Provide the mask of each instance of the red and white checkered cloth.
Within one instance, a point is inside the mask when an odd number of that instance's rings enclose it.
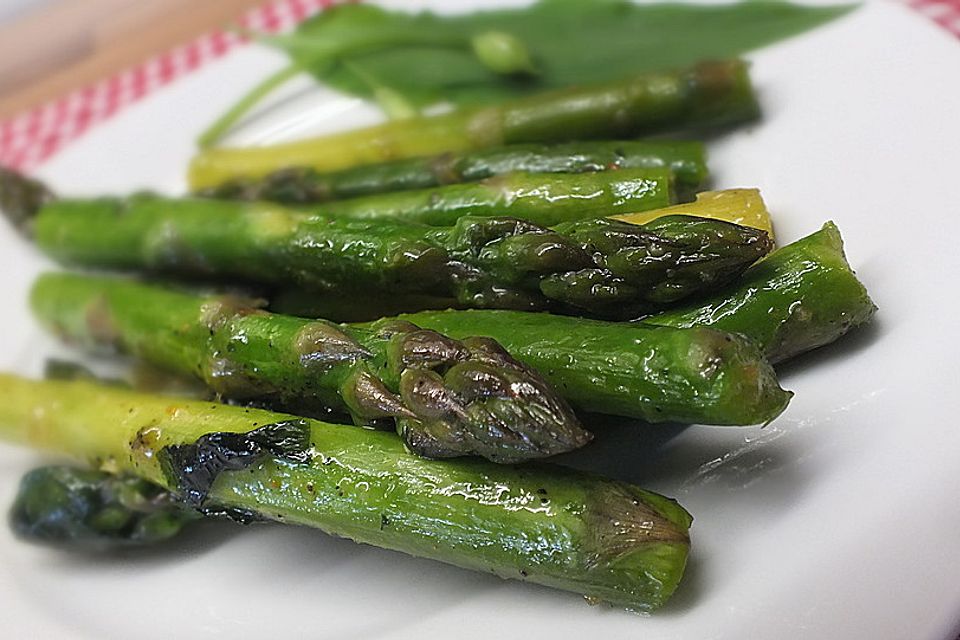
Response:
[[[960,0],[907,0],[909,5],[931,19],[938,24],[960,38]]]
[[[152,92],[244,43],[246,39],[234,33],[220,30],[204,35],[192,42],[156,56],[139,65],[0,123],[0,165],[21,170],[34,168],[95,125],[108,119],[121,109],[141,99]],[[253,31],[274,32],[288,30],[309,16],[333,4],[336,0],[273,0],[247,13],[238,21],[241,26]],[[960,0],[905,0],[909,5],[960,37]]]
[[[0,165],[22,170],[27,170],[37,166],[95,125],[108,119],[120,110],[244,43],[246,39],[232,32],[218,30],[204,35],[191,42],[149,59],[143,63],[0,123]],[[247,13],[238,20],[238,26],[257,32],[278,32],[290,29],[309,16],[332,4],[334,0],[274,0]]]

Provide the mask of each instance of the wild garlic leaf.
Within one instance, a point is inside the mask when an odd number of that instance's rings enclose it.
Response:
[[[528,7],[450,15],[390,11],[369,4],[342,4],[327,10],[301,24],[292,34],[259,37],[260,41],[286,51],[292,64],[256,85],[202,134],[198,140],[202,148],[213,144],[267,94],[302,70],[321,81],[346,92],[377,101],[395,112],[409,114],[442,101],[464,106],[495,102],[531,92],[576,84],[599,83],[646,71],[687,66],[704,59],[729,58],[813,28],[851,11],[856,5],[814,7],[769,0],[758,0],[722,5],[661,3],[636,4],[629,0],[542,0]],[[474,50],[478,38],[494,32],[512,43],[514,55],[522,51],[524,59],[510,63],[528,73],[504,73],[504,63]]]
[[[636,4],[628,0],[542,0],[526,8],[488,11],[456,15],[392,12],[371,5],[349,4],[335,7],[302,24],[295,34],[318,44],[318,51],[338,50],[351,66],[422,107],[443,100],[463,105],[495,101],[524,93],[573,84],[604,82],[639,72],[688,65],[701,60],[732,57],[813,28],[849,12],[854,5],[816,7],[768,1],[715,5],[663,3]],[[512,34],[528,48],[538,72],[535,76],[513,77],[500,75],[484,66],[471,50],[469,39],[488,30]],[[303,49],[295,50],[278,43],[320,80],[348,92],[371,98],[371,86],[342,64],[316,64]]]

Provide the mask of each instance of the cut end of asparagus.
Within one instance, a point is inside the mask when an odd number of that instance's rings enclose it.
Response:
[[[869,321],[878,309],[847,262],[840,232],[833,223],[827,223],[821,230],[777,250],[746,271],[737,282],[707,298],[667,312],[646,318],[643,322],[680,328],[707,326],[747,336],[762,349],[770,362],[776,363],[835,341],[850,330]]]
[[[749,75],[749,62],[740,59],[701,62],[694,67],[688,76],[690,84],[694,88],[697,99],[693,101],[694,107],[688,115],[691,122],[701,127],[718,128],[726,127],[759,118],[762,112]]]
[[[498,463],[513,463],[564,453],[586,445],[593,436],[582,427],[569,405],[534,371],[514,359],[495,341],[487,338],[468,338],[458,342],[439,333],[392,321],[383,325],[381,330],[394,332],[388,352],[388,366],[399,374],[399,395],[394,397],[386,389],[352,382],[353,388],[343,396],[351,400],[354,412],[366,417],[389,414],[396,419],[399,434],[412,452],[427,458],[445,458],[469,455],[481,456]]]
[[[695,371],[704,381],[711,381],[708,393],[715,394],[709,404],[715,407],[714,412],[725,419],[710,420],[709,424],[728,425],[749,425],[768,424],[780,415],[790,403],[793,393],[782,388],[773,368],[756,345],[744,337],[704,327],[690,327],[693,339],[685,364],[692,375]]]
[[[772,362],[777,363],[799,354],[833,342],[854,328],[868,323],[878,310],[865,287],[856,276],[845,255],[843,239],[837,226],[832,222],[827,222],[820,231],[785,248],[788,262],[812,259],[823,272],[833,281],[830,289],[821,292],[821,298],[816,306],[802,301],[790,307],[790,312],[766,346],[767,355]],[[795,251],[787,253],[792,246]]]
[[[689,529],[692,522],[690,514],[672,500],[623,483],[610,483],[596,488],[591,496],[585,516],[587,529],[584,544],[587,565],[590,571],[627,575],[642,572],[647,580],[627,580],[611,581],[617,588],[587,594],[588,599],[600,601],[641,611],[650,611],[662,605],[675,590],[681,579],[690,547]]]
[[[18,231],[27,236],[31,235],[32,222],[42,206],[54,198],[54,194],[43,183],[25,176],[12,170],[0,167],[0,211]]]

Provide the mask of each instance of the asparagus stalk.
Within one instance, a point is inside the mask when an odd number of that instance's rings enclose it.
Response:
[[[335,171],[366,164],[441,153],[457,153],[517,143],[538,143],[596,139],[627,138],[659,132],[724,126],[755,118],[759,111],[744,61],[707,62],[682,71],[651,73],[612,83],[547,92],[493,106],[391,122],[364,129],[271,146],[244,148],[221,148],[201,151],[192,161],[188,177],[192,189],[210,188],[235,178],[258,178],[288,167],[308,167],[322,172]]]
[[[234,179],[201,191],[200,195],[225,199],[264,200],[292,204],[311,204],[391,192],[430,188],[444,185],[478,181],[501,175],[517,172],[566,174],[627,169],[668,169],[672,175],[678,194],[694,193],[708,178],[703,144],[698,142],[624,141],[595,141],[547,145],[539,144],[516,144],[488,149],[404,159],[330,172],[320,172],[310,167],[294,167],[277,171],[258,179]]]
[[[461,332],[497,338],[516,358],[540,371],[576,408],[649,418],[650,409],[661,406],[660,401],[642,404],[636,399],[652,392],[637,387],[630,361],[646,362],[637,342],[658,324],[661,328],[718,329],[734,332],[756,343],[771,361],[778,362],[835,341],[851,329],[869,321],[877,309],[845,260],[839,230],[830,222],[822,230],[778,250],[746,272],[739,281],[725,290],[681,309],[647,317],[641,323],[625,324],[510,311],[430,311],[404,315],[404,319],[455,336]],[[635,407],[646,407],[641,413]]]
[[[453,227],[436,227],[390,221],[338,220],[265,203],[228,202],[204,199],[173,199],[142,195],[123,199],[55,200],[28,212],[37,218],[17,221],[52,256],[67,263],[122,269],[142,269],[196,276],[237,278],[281,288],[300,287],[316,291],[335,291],[358,286],[396,294],[451,298],[464,307],[551,310],[626,318],[655,310],[728,282],[771,249],[773,243],[765,232],[724,222],[683,216],[663,216],[643,226],[607,219],[581,220],[547,228],[512,218],[461,217]],[[28,199],[15,203],[22,210],[35,203]],[[6,173],[3,179],[16,186],[17,176]]]
[[[672,327],[710,327],[746,335],[763,348],[770,362],[778,362],[835,341],[851,329],[867,323],[877,311],[865,288],[851,269],[844,255],[842,238],[836,226],[830,221],[819,231],[774,252],[744,273],[735,283],[703,300],[647,318],[642,322]]]
[[[373,195],[309,206],[309,212],[339,219],[393,219],[439,226],[452,226],[463,216],[512,216],[536,224],[548,226],[567,221],[654,209],[669,205],[674,200],[671,174],[668,170],[660,168],[587,173],[570,175],[515,173],[493,177],[480,182],[449,185],[431,188]]]
[[[358,425],[391,419],[408,447],[419,455],[435,458],[477,454],[497,462],[515,462],[558,454],[583,446],[591,439],[566,403],[532,370],[518,363],[492,340],[467,338],[461,342],[402,321],[388,321],[362,327],[350,327],[263,312],[253,301],[221,296],[203,297],[122,280],[67,274],[46,274],[37,281],[30,296],[33,310],[42,323],[72,343],[127,352],[169,371],[199,378],[218,394],[231,399],[264,401],[286,407],[316,411],[320,408],[348,413]]]
[[[347,326],[267,313],[222,297],[202,297],[123,280],[66,274],[47,274],[36,281],[30,301],[40,322],[70,342],[90,347],[115,347],[171,371],[200,378],[225,397],[266,401],[295,409],[313,402],[349,411],[360,424],[375,418],[394,417],[402,427],[400,433],[415,452],[436,457],[441,453],[478,453],[497,461],[531,458],[571,450],[589,439],[563,402],[554,397],[537,375],[521,367],[494,344],[465,337],[461,344],[396,319]],[[596,396],[595,411],[647,418],[653,421],[682,420],[714,424],[752,424],[771,420],[789,400],[754,347],[745,341],[714,330],[637,329],[623,325],[633,341],[607,353],[609,367],[624,366],[607,385],[586,384],[580,392]],[[539,340],[563,344],[567,337],[553,332],[547,315],[531,317],[544,322]],[[460,400],[454,415],[439,403]],[[572,389],[562,385],[557,393],[570,394]]]
[[[398,438],[388,433],[295,418],[261,410],[141,394],[82,382],[33,382],[3,374],[0,383],[7,395],[0,407],[0,437],[90,460],[112,471],[130,473],[180,493],[185,481],[198,478],[179,463],[191,453],[209,456],[200,470],[208,472],[200,505],[244,510],[287,523],[317,527],[331,534],[464,567],[580,593],[619,606],[647,612],[663,604],[678,584],[688,553],[690,516],[673,501],[624,483],[548,467],[503,467],[480,461],[432,461],[409,455]],[[264,434],[281,432],[290,438],[267,440]],[[256,455],[240,456],[226,441]]]
[[[685,334],[671,328],[524,312],[469,310],[465,311],[427,311],[399,316],[436,328],[445,327],[450,335],[467,334],[495,337],[519,360],[538,370],[575,408],[592,412],[640,418],[650,422],[672,422],[714,424],[754,424],[770,422],[784,410],[792,394],[781,389],[769,364],[761,356],[758,349],[745,338],[704,328],[690,328]]]
[[[436,296],[395,294],[388,297],[369,297],[360,299],[342,292],[326,292],[320,297],[316,293],[294,288],[286,288],[271,293],[270,307],[279,312],[308,317],[322,317],[338,321],[357,322],[428,309],[440,309],[465,308],[457,300],[450,297]],[[772,221],[758,189],[731,189],[727,190],[698,193],[694,202],[647,211],[611,216],[615,219],[634,224],[645,224],[662,217],[674,215],[689,215],[724,221],[763,230],[773,239]]]
[[[67,264],[118,269],[141,269],[174,274],[237,279],[281,287],[298,287],[318,291],[367,291],[451,297],[465,307],[551,310],[631,318],[726,284],[773,247],[765,232],[724,222],[678,216],[661,218],[642,226],[604,219],[575,221],[547,228],[511,218],[460,218],[454,227],[433,227],[393,221],[336,220],[262,203],[136,197],[127,199],[65,200],[44,205],[34,222],[34,238],[43,251]]]
[[[726,289],[677,309],[644,318],[642,323],[629,325],[508,311],[446,311],[405,314],[404,319],[456,336],[461,332],[497,338],[517,358],[540,371],[575,407],[603,413],[615,413],[653,419],[660,402],[643,403],[642,398],[656,397],[650,390],[636,387],[651,378],[637,375],[628,362],[638,336],[644,336],[651,324],[674,328],[716,328],[744,336],[762,348],[770,362],[779,362],[835,341],[852,329],[869,322],[877,308],[847,262],[839,229],[829,222],[820,231],[779,249],[750,269]],[[642,358],[642,349],[636,350],[634,358]]]

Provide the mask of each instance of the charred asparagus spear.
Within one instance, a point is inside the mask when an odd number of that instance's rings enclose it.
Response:
[[[242,510],[287,523],[310,526],[368,544],[583,594],[619,606],[645,611],[661,606],[676,588],[688,556],[690,515],[674,502],[631,485],[551,467],[503,467],[480,461],[432,461],[408,455],[399,439],[389,433],[296,418],[267,411],[147,395],[81,382],[33,382],[6,375],[0,377],[6,396],[0,407],[0,437],[98,462],[114,471],[131,473],[176,492],[188,505]]]
[[[119,477],[97,470],[55,466],[35,469],[24,476],[10,514],[10,525],[20,538],[45,544],[95,550],[109,550],[119,547],[155,544],[176,536],[184,526],[203,517],[200,512],[187,506],[170,492],[155,484],[134,476]]]
[[[518,173],[496,176],[479,182],[456,184],[416,190],[380,194],[309,206],[303,210],[336,219],[389,219],[422,223],[437,226],[452,226],[463,216],[491,217],[496,216],[510,216],[540,225],[549,226],[567,221],[654,209],[667,206],[673,202],[672,178],[668,170],[662,169],[632,169],[613,172],[580,173],[575,175]]]
[[[494,106],[390,122],[369,128],[273,146],[203,150],[193,159],[188,176],[192,189],[213,187],[236,178],[258,178],[288,167],[308,167],[325,173],[366,164],[441,153],[456,153],[517,143],[537,143],[595,139],[628,138],[652,133],[723,126],[755,118],[759,111],[744,61],[707,62],[683,71],[651,73],[609,84],[552,91]]]
[[[545,309],[618,317],[633,317],[723,285],[769,251],[773,244],[765,232],[724,222],[686,217],[664,217],[642,226],[606,219],[576,221],[547,228],[511,218],[460,218],[453,227],[434,227],[390,221],[335,220],[261,203],[135,197],[126,199],[64,200],[44,205],[33,224],[35,241],[49,255],[67,264],[222,278],[319,291],[412,293],[455,298],[462,306],[486,308]]]
[[[360,325],[338,325],[267,313],[231,300],[190,295],[131,281],[66,274],[47,274],[38,280],[32,294],[32,307],[41,322],[71,342],[94,347],[112,346],[172,371],[199,377],[225,397],[265,400],[281,406],[297,407],[307,399],[350,411],[359,422],[386,416],[398,419],[401,434],[415,452],[436,457],[445,453],[479,453],[497,461],[537,457],[568,450],[585,443],[588,438],[564,404],[552,396],[541,381],[488,341],[471,340],[461,329],[462,344],[396,319]],[[566,377],[558,392],[573,397],[594,396],[593,411],[662,420],[682,420],[714,424],[751,424],[769,421],[785,407],[788,398],[755,348],[744,340],[708,329],[683,330],[624,326],[627,340],[581,343],[585,357],[568,361],[584,376],[574,390]],[[533,321],[544,320],[538,340],[572,348],[571,338],[553,330],[549,316],[532,315]],[[615,369],[601,385],[597,370],[588,370],[603,348],[606,362],[600,366]],[[532,326],[519,325],[519,335],[531,335]],[[458,400],[453,410],[445,405]]]
[[[487,149],[398,160],[324,173],[310,167],[295,167],[274,172],[258,179],[234,179],[201,191],[200,195],[225,199],[262,200],[293,204],[310,204],[401,191],[423,189],[444,185],[478,181],[515,172],[567,174],[628,169],[668,169],[672,175],[677,193],[692,194],[706,181],[708,175],[703,144],[698,142],[624,141],[595,141],[547,145],[539,144],[517,144]]]
[[[323,408],[349,414],[358,425],[392,419],[406,444],[418,455],[435,458],[478,454],[496,462],[512,462],[548,456],[576,449],[591,440],[568,406],[536,373],[513,359],[494,341],[484,338],[458,341],[402,321],[388,321],[358,328],[267,313],[254,302],[233,297],[201,297],[122,280],[50,273],[38,279],[30,299],[38,319],[73,343],[128,352],[167,370],[200,379],[221,396],[232,399],[265,401],[281,406],[314,411]]]

